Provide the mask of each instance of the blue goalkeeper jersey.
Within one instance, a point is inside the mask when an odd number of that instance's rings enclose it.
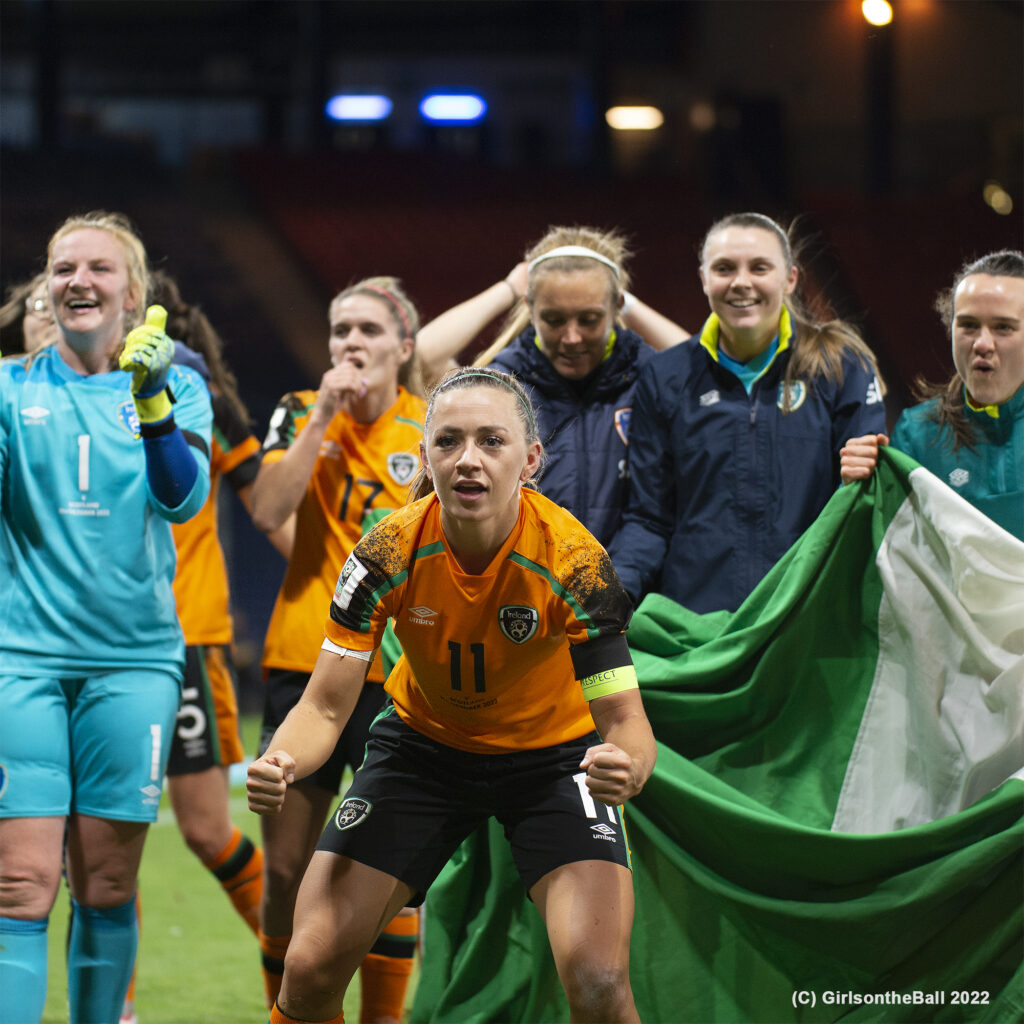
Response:
[[[210,399],[205,383],[193,369],[173,366],[167,380],[175,399],[174,416],[200,469],[189,495],[174,509],[160,504],[148,487],[144,449],[127,373],[120,370],[83,377],[70,368],[53,345],[34,356],[5,359],[0,369],[0,674],[67,676],[137,664],[179,672],[185,654],[172,588],[176,556],[170,524],[188,519],[201,508],[209,489]]]

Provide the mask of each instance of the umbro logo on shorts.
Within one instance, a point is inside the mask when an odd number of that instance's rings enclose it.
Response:
[[[600,823],[595,825],[590,826],[590,830],[594,833],[593,838],[613,842],[617,841],[615,829],[604,823]]]
[[[363,799],[350,797],[342,802],[334,816],[334,822],[337,830],[346,830],[358,825],[368,816],[372,809],[372,804]]]

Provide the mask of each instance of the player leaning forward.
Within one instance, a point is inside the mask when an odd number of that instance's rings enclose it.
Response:
[[[322,837],[301,885],[281,993],[271,1021],[341,1021],[346,985],[384,926],[403,905],[417,903],[463,838],[492,814],[504,825],[522,879],[543,918],[574,1021],[637,1021],[627,970],[634,901],[620,805],[640,791],[657,755],[624,636],[630,606],[604,550],[573,517],[526,485],[540,468],[542,453],[529,400],[513,377],[472,366],[444,376],[428,404],[418,499],[389,516],[359,543],[343,568],[330,610],[323,647],[305,695],[275,734],[266,754],[249,767],[249,806],[258,813],[276,812],[285,798],[286,784],[311,773],[328,756],[357,699],[368,664],[390,615],[405,652],[385,685],[392,699],[372,727],[365,761]]]

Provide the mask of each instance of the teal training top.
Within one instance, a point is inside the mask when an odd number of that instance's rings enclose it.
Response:
[[[965,411],[978,439],[972,449],[965,446],[954,452],[951,430],[947,427],[941,429],[932,417],[938,398],[904,411],[896,425],[891,438],[892,445],[911,456],[1011,534],[1024,542],[1024,385],[1008,401],[997,407],[998,417],[966,407]]]

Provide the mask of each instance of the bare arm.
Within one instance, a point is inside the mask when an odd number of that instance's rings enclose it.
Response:
[[[515,303],[524,297],[527,289],[527,264],[519,263],[506,277],[475,296],[447,310],[420,329],[417,336],[417,351],[426,378],[433,379],[440,375],[448,361],[452,359],[494,318],[511,310]]]
[[[250,764],[246,784],[250,809],[260,814],[278,813],[285,799],[287,785],[310,774],[323,764],[330,755],[357,702],[370,662],[354,657],[321,651],[313,672],[302,696],[275,733],[264,755]]]
[[[290,559],[294,543],[296,516],[294,512],[278,529],[268,533],[267,538],[273,546],[286,561]],[[235,492],[248,512],[252,515],[252,492],[255,482],[254,480]]]
[[[884,434],[875,434],[849,439],[840,451],[840,471],[842,482],[846,484],[869,478],[878,462],[878,446],[889,445],[889,437]]]
[[[626,326],[639,333],[651,347],[657,350],[667,349],[685,340],[691,336],[688,331],[648,305],[630,293],[626,298],[622,311],[622,316]]]
[[[597,728],[604,742],[589,749],[579,767],[586,769],[588,790],[595,799],[608,805],[619,805],[639,793],[652,772],[657,756],[656,743],[644,710],[639,689],[633,689],[593,699],[589,706]]]
[[[314,409],[305,427],[280,460],[263,463],[253,484],[251,514],[254,524],[264,532],[270,534],[280,529],[298,508],[305,494],[327,428],[336,413],[347,406],[353,398],[365,392],[366,386],[357,368],[351,363],[345,362],[325,372],[322,378]]]

